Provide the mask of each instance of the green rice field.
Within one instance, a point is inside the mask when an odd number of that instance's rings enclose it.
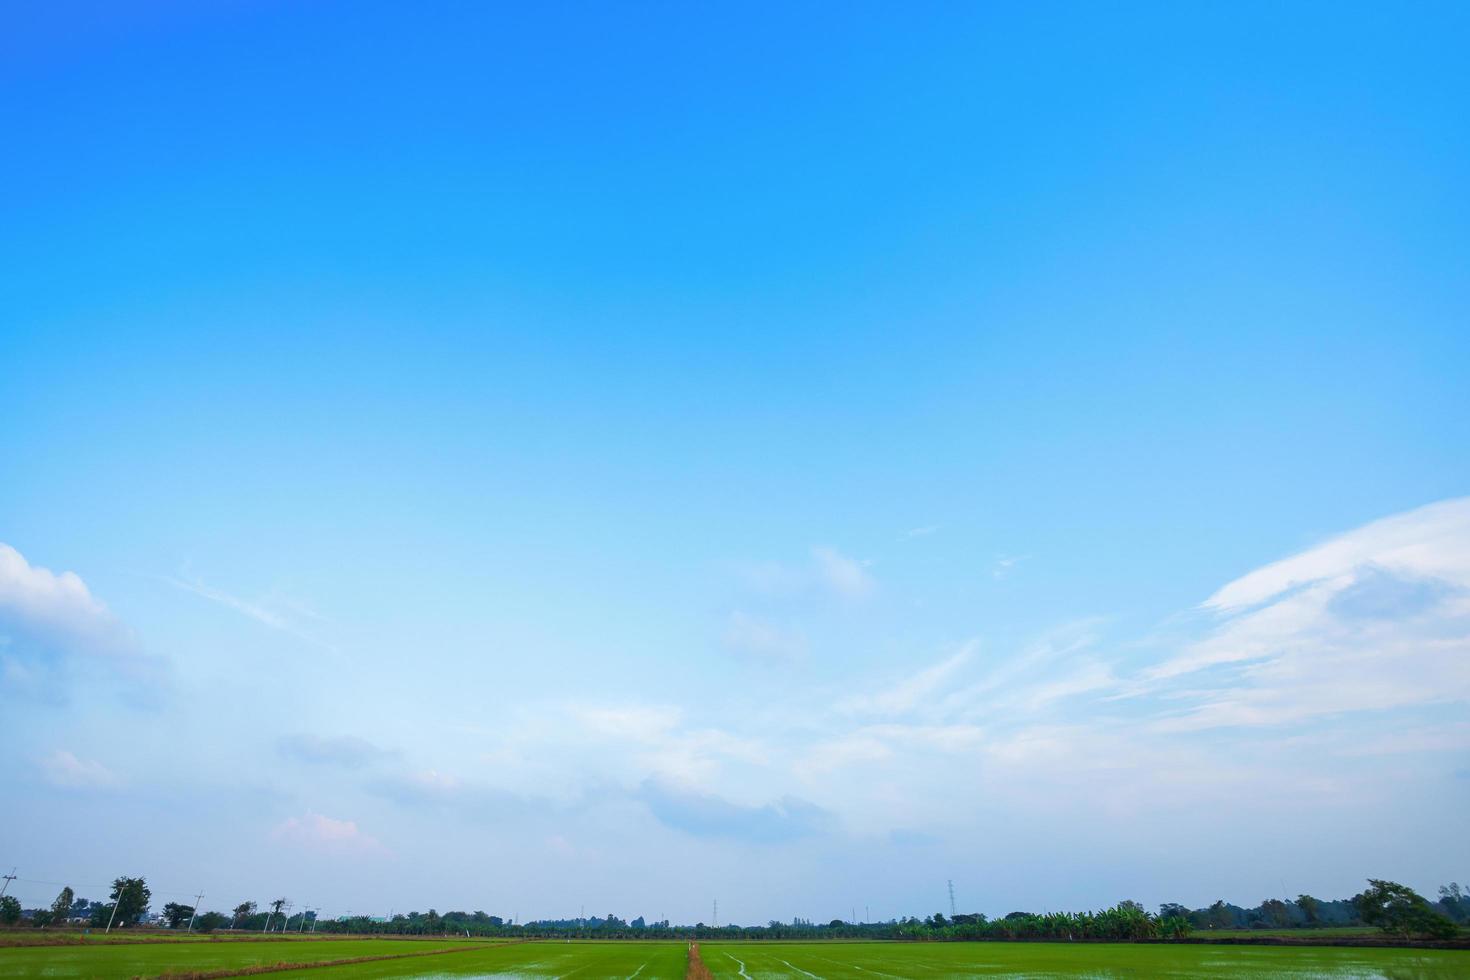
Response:
[[[23,946],[0,949],[0,977],[109,978],[114,977],[155,976],[167,972],[199,972],[240,969],[283,963],[312,963],[369,956],[380,956],[485,946],[490,944],[451,940],[438,941],[383,939],[353,939],[308,941],[294,940],[234,941],[88,942],[82,945],[44,946]],[[410,959],[398,976],[414,976]]]
[[[1189,978],[1212,977],[1279,978],[1423,978],[1470,978],[1470,951],[1148,944],[984,943],[851,943],[774,945],[701,945],[702,959],[717,980],[765,980],[778,977],[796,980],[878,980],[903,978],[1021,977],[1032,978]]]
[[[940,980],[969,977],[1078,978],[1393,978],[1399,980],[1470,978],[1470,951],[1360,948],[1237,946],[1191,944],[939,943],[707,943],[700,946],[703,963],[716,980]],[[257,968],[278,963],[319,964],[268,973],[273,979],[370,980],[374,978],[534,978],[590,980],[678,980],[686,975],[688,956],[685,942],[543,942],[487,944],[473,941],[354,940],[288,941],[26,947],[0,949],[0,977],[99,978],[155,977],[163,974]],[[391,955],[399,958],[326,966],[332,960]]]

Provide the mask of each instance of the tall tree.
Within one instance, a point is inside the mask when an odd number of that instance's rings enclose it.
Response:
[[[1453,922],[1433,910],[1427,901],[1407,886],[1386,880],[1369,879],[1369,888],[1352,899],[1353,903],[1364,923],[1377,926],[1385,932],[1405,937],[1416,935],[1432,938],[1452,938],[1459,932]]]
[[[135,924],[147,911],[151,895],[144,878],[120,877],[114,880],[111,898],[116,908],[115,923],[120,926]]]
[[[1279,899],[1270,898],[1262,902],[1259,908],[1263,917],[1273,926],[1280,928],[1287,926],[1290,920],[1289,911],[1285,902]]]
[[[233,922],[236,927],[240,922],[254,914],[256,910],[256,903],[252,901],[246,901],[236,906],[233,911]]]
[[[1302,893],[1297,898],[1296,903],[1303,913],[1307,925],[1315,925],[1319,923],[1320,901],[1309,894]]]
[[[0,896],[0,924],[14,925],[21,919],[22,908],[18,899],[12,895]]]
[[[63,923],[71,917],[74,898],[74,892],[69,886],[63,888],[51,907],[52,917],[53,922]]]
[[[1439,888],[1440,903],[1446,910],[1452,920],[1459,922],[1463,922],[1470,918],[1470,898],[1457,882],[1452,882]]]
[[[169,902],[163,906],[162,913],[169,928],[173,929],[177,928],[193,917],[195,913],[194,907],[173,902]]]

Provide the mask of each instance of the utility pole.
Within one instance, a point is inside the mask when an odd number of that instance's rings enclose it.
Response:
[[[193,923],[197,914],[200,902],[202,901],[203,893],[196,894],[196,902],[191,912],[190,920],[186,929],[186,934],[191,933]]]
[[[953,919],[957,912],[952,879],[947,881],[948,886],[949,900],[951,908],[951,919]]]
[[[0,876],[4,880],[5,884],[0,887],[0,897],[3,897],[10,883],[14,880],[16,880],[16,867],[13,866],[11,874]]]
[[[718,901],[716,898],[713,903],[713,927],[718,929]]]

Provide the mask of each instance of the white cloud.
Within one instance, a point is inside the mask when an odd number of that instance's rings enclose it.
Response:
[[[1236,612],[1276,597],[1301,586],[1335,580],[1370,562],[1393,573],[1414,578],[1442,579],[1463,584],[1470,582],[1470,497],[1440,502],[1379,520],[1331,539],[1299,554],[1270,564],[1228,583],[1203,603],[1207,608],[1225,613]]]
[[[910,529],[900,536],[900,541],[906,541],[929,536],[937,533],[940,529],[940,525],[926,525],[917,527]]]
[[[120,781],[114,773],[97,761],[81,759],[68,750],[58,749],[39,761],[38,766],[45,781],[58,788],[73,789],[103,789],[118,785]]]
[[[1373,523],[1239,578],[1214,594],[1204,605],[1221,617],[1204,637],[1142,674],[1154,693],[1167,693],[1182,678],[1195,675],[1184,708],[1159,722],[1158,728],[1171,731],[1239,725],[1277,725],[1328,715],[1470,700],[1470,498],[1433,505]]]
[[[73,572],[54,573],[43,567],[31,565],[14,547],[0,543],[0,632],[13,631],[59,652],[124,658],[132,654],[130,638],[126,629],[100,601],[95,598],[81,578]]]
[[[388,851],[376,838],[363,832],[354,821],[335,819],[308,810],[304,816],[287,818],[274,828],[270,835],[272,840],[306,850],[337,856],[383,855]]]

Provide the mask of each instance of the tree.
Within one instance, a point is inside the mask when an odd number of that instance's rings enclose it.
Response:
[[[1433,910],[1425,899],[1406,886],[1385,880],[1369,879],[1369,888],[1352,899],[1353,903],[1364,923],[1377,926],[1385,932],[1407,938],[1414,935],[1439,939],[1453,938],[1458,931],[1454,923]]]
[[[191,906],[171,902],[164,904],[162,911],[163,916],[169,928],[176,929],[191,919],[195,913],[195,909]]]
[[[270,915],[267,920],[267,931],[272,918],[280,915],[283,907],[287,904],[288,900],[284,898],[279,898],[274,900],[270,903],[271,909]]]
[[[209,933],[222,926],[229,921],[222,913],[211,911],[200,914],[195,923],[195,927],[199,932]]]
[[[2,896],[0,900],[0,924],[13,925],[20,921],[22,911],[21,904],[15,896]]]
[[[1320,901],[1314,897],[1304,893],[1297,897],[1296,903],[1303,913],[1307,925],[1311,926],[1319,923]]]
[[[1209,907],[1209,927],[1214,928],[1227,928],[1233,924],[1233,915],[1223,899],[1218,900]]]
[[[1261,902],[1260,909],[1262,916],[1272,925],[1278,928],[1287,926],[1290,921],[1289,910],[1283,900],[1271,898]]]
[[[256,910],[256,903],[252,901],[246,901],[236,906],[233,911],[233,923],[237,926],[243,920],[248,918],[254,914]]]
[[[1188,935],[1192,928],[1189,920],[1186,915],[1175,914],[1161,915],[1158,924],[1160,932],[1166,939],[1183,939]]]
[[[115,924],[121,927],[136,923],[147,911],[151,893],[142,877],[135,878],[119,877],[113,883],[113,889],[110,897],[116,907]]]
[[[1457,882],[1453,882],[1439,888],[1440,903],[1446,910],[1452,920],[1459,922],[1463,922],[1470,917],[1470,898]]]
[[[74,891],[69,887],[64,887],[61,892],[51,906],[52,922],[64,922],[71,917],[74,898]]]

